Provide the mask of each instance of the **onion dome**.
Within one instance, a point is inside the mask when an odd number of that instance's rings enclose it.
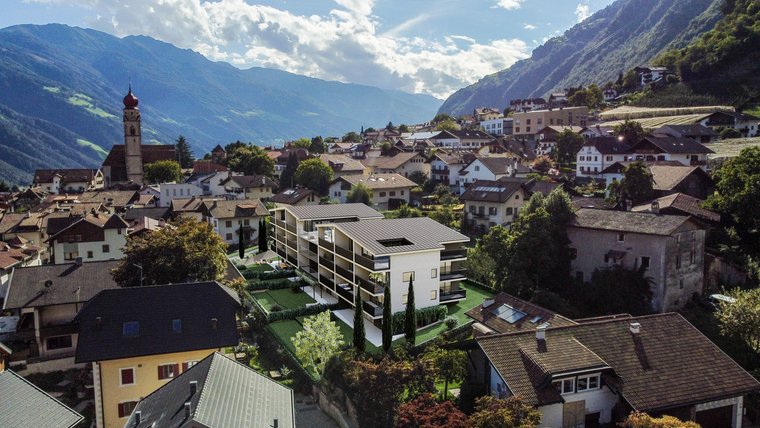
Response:
[[[131,89],[131,85],[130,85],[128,94],[124,97],[123,101],[125,108],[133,109],[137,107],[139,102],[137,97],[132,93]]]

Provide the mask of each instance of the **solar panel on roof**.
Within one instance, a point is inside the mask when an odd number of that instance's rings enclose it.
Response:
[[[508,323],[513,324],[525,317],[527,314],[510,306],[505,304],[504,304],[492,311],[492,313]]]

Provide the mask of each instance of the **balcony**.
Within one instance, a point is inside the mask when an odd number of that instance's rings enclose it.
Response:
[[[339,283],[335,289],[338,294],[352,304],[354,300],[354,294],[352,288],[349,284],[343,283]]]
[[[703,166],[707,165],[707,161],[705,160],[691,160],[690,162],[690,166]]]
[[[353,282],[354,276],[352,272],[338,265],[335,265],[335,272],[347,280]]]
[[[334,289],[334,282],[326,277],[322,275],[319,275],[319,282],[324,286],[330,289]]]
[[[384,293],[384,288],[383,286],[372,281],[366,280],[362,278],[357,276],[356,279],[356,283],[364,290],[373,295],[379,295]]]
[[[295,257],[288,255],[287,258],[288,262],[292,264],[292,265],[297,267],[298,265],[297,259]]]
[[[321,237],[318,238],[319,245],[328,249],[332,250],[334,247],[334,246],[333,242],[327,240]]]
[[[325,258],[320,256],[319,259],[319,264],[331,270],[335,269],[334,268],[334,262]]]
[[[287,231],[291,232],[295,234],[297,230],[296,227],[296,225],[288,224],[286,224],[286,227]]]
[[[301,237],[310,241],[316,241],[318,237],[318,231],[314,231],[308,232],[305,231],[300,234]]]
[[[292,249],[297,251],[297,243],[295,240],[287,239],[286,242],[287,246]]]
[[[275,219],[274,222],[275,225],[281,228],[285,229],[286,227],[286,222],[283,220]]]
[[[488,219],[489,215],[485,213],[477,212],[470,212],[468,213],[470,217],[478,219]]]
[[[440,259],[443,261],[454,260],[452,259],[467,258],[467,249],[456,249],[454,250],[445,250],[441,251]]]
[[[431,174],[436,175],[449,175],[450,171],[449,169],[432,169],[431,172]]]
[[[335,248],[335,252],[343,257],[344,257],[349,260],[353,260],[353,252],[341,247],[336,245]]]
[[[459,280],[466,279],[466,269],[462,268],[452,269],[445,271],[441,271],[439,275],[441,281],[446,281]]]
[[[386,270],[390,269],[390,261],[389,257],[385,257],[376,259],[367,257],[359,254],[355,254],[355,261],[360,265],[371,271],[377,271]]]
[[[440,291],[439,296],[439,300],[441,303],[445,303],[458,301],[465,300],[466,296],[467,290],[463,289],[453,290],[446,292]]]
[[[309,250],[305,250],[301,253],[309,260],[314,261],[318,260],[318,258],[317,254]]]
[[[383,316],[383,308],[374,303],[370,301],[363,301],[363,311],[373,318],[379,318]]]

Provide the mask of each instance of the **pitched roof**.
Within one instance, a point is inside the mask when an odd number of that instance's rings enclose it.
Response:
[[[390,157],[384,156],[362,159],[361,162],[364,166],[373,167],[380,169],[390,169],[395,170],[413,158],[419,156],[423,156],[417,152],[402,152]]]
[[[139,199],[139,192],[132,190],[100,190],[96,191],[88,191],[81,194],[79,198],[79,202],[101,202],[107,205],[112,205],[116,207],[125,207],[131,203]]]
[[[528,179],[522,180],[479,180],[469,185],[465,191],[460,197],[460,200],[465,201],[491,202],[502,203],[510,199],[515,192],[521,188],[527,193],[531,193],[526,186]]]
[[[417,184],[410,180],[396,173],[391,174],[381,174],[359,175],[348,175],[337,178],[335,181],[344,181],[354,186],[362,183],[372,190],[377,190],[403,188],[409,188],[417,186]]]
[[[617,137],[594,137],[584,143],[584,147],[589,146],[593,147],[603,155],[610,154],[625,154],[631,152],[629,146],[617,140]]]
[[[83,217],[79,217],[78,219],[49,237],[47,241],[52,242],[61,234],[78,224],[83,223],[89,224],[101,229],[125,229],[130,226],[119,216],[115,214],[109,215],[105,215],[101,213],[96,213],[94,214],[88,214]]]
[[[653,180],[653,190],[659,190],[668,191],[673,189],[689,176],[693,174],[701,175],[705,177],[709,180],[709,176],[700,167],[696,166],[659,165],[650,165],[648,168]]]
[[[233,175],[222,181],[222,185],[226,184],[231,181],[235,183],[242,188],[277,187],[277,184],[270,178],[264,175],[260,175],[242,176]]]
[[[289,205],[293,205],[299,202],[310,195],[314,195],[319,196],[316,192],[311,189],[307,188],[298,188],[294,189],[290,188],[287,188],[269,198],[270,202]]]
[[[128,177],[126,171],[125,145],[121,144],[114,144],[103,163],[102,166],[110,166],[111,182],[127,181]],[[142,144],[141,147],[142,160],[144,164],[165,160],[177,160],[177,155],[175,145],[148,145]]]
[[[265,216],[270,215],[263,203],[258,199],[249,199],[245,200],[221,200],[207,201],[203,203],[208,213],[213,217],[218,219],[248,217]]]
[[[613,381],[606,384],[620,392],[625,400],[636,410],[648,412],[689,405],[742,395],[760,390],[759,383],[676,312],[649,316],[591,321],[575,325],[547,329],[543,349],[539,348],[534,332],[526,332],[478,337],[477,342],[514,394],[522,396],[529,404],[538,405],[561,402],[546,376],[536,376],[536,364],[531,359],[535,356],[545,375],[557,374],[574,366],[587,367],[597,359],[611,368]],[[629,326],[634,322],[640,323],[640,333],[632,333]]]
[[[509,168],[513,168],[520,173],[525,173],[530,172],[530,168],[523,165],[517,160],[504,156],[476,156],[472,162],[463,168],[464,169],[468,168],[470,164],[476,161],[480,161],[485,167],[495,175],[506,174]]]
[[[320,154],[319,159],[321,160],[337,173],[342,172],[364,172],[365,167],[361,162],[348,156],[341,154]]]
[[[461,154],[457,153],[450,153],[443,151],[438,150],[434,155],[435,158],[437,158],[443,162],[448,165],[452,165],[459,164],[463,165],[468,162],[466,162]]]
[[[72,303],[85,303],[102,290],[119,288],[111,275],[111,271],[119,265],[121,261],[99,261],[97,262],[86,262],[79,265],[75,263],[59,264],[49,264],[38,266],[15,268],[8,285],[8,289],[4,305],[5,309],[48,306]]]
[[[176,213],[177,212],[196,212],[201,210],[204,203],[205,202],[217,201],[217,198],[211,197],[206,198],[193,196],[194,197],[183,199],[176,198],[171,200],[171,211]]]
[[[438,135],[429,138],[432,139],[448,139],[452,138],[472,140],[472,139],[481,140],[494,140],[493,136],[490,135],[482,131],[476,130],[449,130],[440,132]]]
[[[67,428],[76,426],[83,418],[82,416],[11,370],[0,371],[0,389],[3,393],[3,398],[0,402],[0,426],[7,428],[22,428],[26,427],[45,428]]]
[[[362,203],[348,203],[344,204],[310,205],[306,206],[295,206],[281,207],[288,211],[300,220],[321,219],[353,218],[362,219],[382,219],[383,215],[379,212],[368,206]]]
[[[8,233],[18,225],[22,222],[21,221],[27,217],[27,214],[21,213],[5,213],[0,219],[0,234]]]
[[[686,137],[658,137],[648,136],[638,143],[633,145],[631,149],[632,152],[636,152],[641,146],[645,146],[647,142],[653,145],[665,153],[674,154],[709,154],[715,152],[701,144],[692,138]]]
[[[186,402],[191,402],[191,419],[202,426],[213,428],[264,427],[272,426],[274,420],[278,420],[278,426],[284,428],[293,428],[295,424],[293,391],[248,367],[215,352],[141,400],[125,426],[137,428],[159,426],[163,428],[177,428],[186,426],[189,422],[185,415],[184,406]],[[196,392],[190,396],[190,382],[197,382]],[[140,412],[140,424],[136,423],[135,412]]]
[[[681,125],[665,125],[655,132],[665,133],[672,132],[679,134],[682,136],[702,136],[717,137],[718,135],[712,128],[699,124],[685,124]]]
[[[654,200],[648,203],[636,206],[632,208],[632,212],[649,212],[652,208],[652,203],[656,201],[660,210],[672,208],[681,212],[686,215],[691,215],[697,218],[711,222],[716,223],[720,222],[720,215],[701,207],[702,200],[682,193],[675,193]]]
[[[76,354],[76,363],[97,361],[207,349],[215,349],[239,344],[235,314],[239,306],[238,298],[232,290],[216,282],[192,283],[109,289],[101,291],[84,306],[76,316],[79,326],[79,336]],[[123,333],[124,322],[139,322],[137,335],[125,337]],[[172,324],[175,319],[181,319],[181,332],[172,332]]]
[[[470,241],[468,237],[427,217],[418,217],[416,218],[384,219],[371,219],[354,222],[347,222],[335,223],[335,227],[350,237],[375,256],[394,254],[407,252],[440,249],[444,248],[443,243],[454,242],[465,242]],[[392,245],[386,244],[392,240]]]
[[[530,192],[535,193],[537,192],[547,196],[554,190],[559,187],[562,187],[562,183],[551,181],[538,180],[534,179],[527,182],[526,185]],[[501,180],[503,181],[507,178],[503,178]]]
[[[669,236],[690,220],[688,216],[682,216],[612,210],[604,210],[588,208],[581,208],[575,212],[575,216],[569,225],[573,227],[645,234]]]
[[[486,305],[486,302],[473,308],[466,312],[467,316],[485,325],[498,333],[508,333],[528,330],[533,331],[537,326],[547,323],[554,327],[571,325],[575,325],[576,322],[552,311],[513,296],[504,292],[501,292],[492,298],[492,304]],[[495,310],[506,304],[511,308],[526,314],[512,323],[498,316]]]
[[[49,183],[53,181],[53,177],[57,175],[61,177],[61,180],[65,182],[88,182],[93,180],[99,169],[37,169],[34,174],[34,183]]]
[[[141,207],[137,208],[129,208],[124,214],[123,218],[128,221],[133,221],[145,217],[151,218],[156,220],[165,219],[169,219],[169,207]]]

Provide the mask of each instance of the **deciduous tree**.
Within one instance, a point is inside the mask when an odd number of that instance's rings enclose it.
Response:
[[[623,421],[618,425],[622,428],[700,428],[700,425],[691,421],[682,421],[675,417],[666,415],[659,418],[652,417],[645,413],[633,412]]]
[[[614,182],[610,184],[609,189],[610,196],[615,198],[616,202],[621,204],[630,202],[635,205],[648,201],[654,198],[653,181],[652,176],[647,167],[643,162],[638,161],[628,165],[624,171],[624,177],[618,182]]]
[[[426,393],[407,403],[400,405],[397,414],[395,427],[400,428],[467,428],[467,416],[454,405],[451,401],[437,402],[432,394]]]
[[[488,395],[476,399],[475,412],[469,417],[469,427],[474,428],[533,428],[538,427],[541,421],[541,415],[536,409],[522,401],[519,397],[513,396],[506,399],[501,399]]]
[[[182,182],[182,173],[180,165],[178,162],[169,160],[161,160],[144,165],[144,180],[150,184],[154,184],[171,182],[175,182],[179,183]]]
[[[328,310],[304,319],[303,326],[303,330],[296,333],[292,340],[296,350],[296,355],[307,370],[312,370],[321,376],[329,359],[337,353],[343,345],[342,335],[340,329],[335,322],[331,321],[331,312]]]
[[[279,178],[279,182],[280,192],[286,188],[290,188],[295,187],[295,180],[294,182],[295,173],[298,167],[300,162],[295,152],[296,151],[291,151],[288,156],[288,159],[286,165],[281,174]]]
[[[730,296],[735,298],[737,302],[731,303],[720,303],[717,313],[717,317],[721,332],[725,336],[736,338],[743,342],[756,353],[760,353],[760,287],[748,290],[735,290],[730,293]]]
[[[640,122],[630,120],[626,120],[622,123],[614,126],[613,129],[614,134],[619,137],[621,141],[629,146],[631,146],[639,142],[646,134]]]
[[[249,144],[241,146],[236,143],[233,143],[232,151],[227,150],[227,156],[226,160],[227,164],[231,170],[247,175],[261,175],[272,176],[274,173],[274,160],[268,156],[266,152],[260,147]]]
[[[448,399],[448,387],[450,382],[463,379],[466,375],[467,356],[465,352],[457,349],[444,349],[433,346],[428,349],[425,355],[431,361],[438,371],[438,376],[444,380],[444,388],[441,395],[442,400]]]
[[[573,162],[576,160],[576,156],[584,144],[584,140],[582,136],[570,129],[565,129],[557,136],[556,153],[556,159],[559,164],[568,164]]]
[[[372,192],[369,187],[362,183],[358,183],[347,195],[345,200],[349,203],[362,203],[368,206],[371,206],[371,200]]]
[[[295,182],[302,186],[307,187],[315,191],[324,196],[329,193],[329,184],[333,177],[333,170],[324,162],[318,158],[312,158],[301,162],[295,172]]]

